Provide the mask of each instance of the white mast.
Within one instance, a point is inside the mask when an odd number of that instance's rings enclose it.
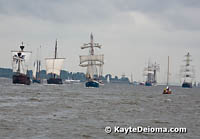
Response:
[[[131,83],[133,83],[133,76],[131,72]]]
[[[167,75],[167,87],[169,84],[169,55],[168,57],[168,62]]]

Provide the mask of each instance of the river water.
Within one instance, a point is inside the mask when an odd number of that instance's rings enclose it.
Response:
[[[97,89],[95,88],[85,88],[83,84],[46,85],[33,85],[28,86],[24,85],[15,85],[11,84],[11,80],[5,79],[0,79],[0,139],[77,139],[81,138],[85,139],[100,138],[112,138],[121,139],[125,138],[144,139],[167,139],[171,138],[178,139],[200,139],[200,88],[184,89],[180,87],[172,87],[173,94],[169,95],[162,95],[163,86],[148,87],[142,86],[136,86],[125,84],[106,84]],[[187,128],[187,133],[131,133],[127,134],[123,133],[113,133],[108,134],[104,131],[106,126],[110,126],[112,129],[116,126],[123,127],[135,127],[139,126],[146,127],[165,127],[169,128],[178,127],[183,127]]]

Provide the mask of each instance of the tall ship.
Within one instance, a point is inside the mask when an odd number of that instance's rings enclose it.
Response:
[[[57,41],[56,39],[55,47],[54,58],[47,58],[45,59],[46,63],[46,74],[50,76],[51,77],[47,79],[47,83],[50,84],[63,84],[62,80],[60,76],[60,74],[65,58],[58,58],[57,55]]]
[[[144,70],[144,76],[146,76],[145,86],[152,86],[157,84],[157,73],[160,69],[160,68],[159,64],[156,63],[152,64],[149,62],[148,61],[148,65]]]
[[[188,52],[185,56],[184,63],[185,61],[185,63],[184,67],[183,65],[181,69],[182,81],[182,87],[185,88],[192,88],[192,85],[194,77],[194,70],[193,66],[189,63],[192,61],[190,53]]]
[[[103,54],[97,55],[94,52],[95,48],[97,48],[101,49],[101,45],[98,43],[94,43],[93,36],[91,32],[90,39],[90,43],[86,44],[84,44],[81,48],[81,49],[85,49],[88,48],[89,50],[89,55],[81,55],[80,58],[80,64],[79,66],[88,68],[87,69],[86,74],[86,81],[85,86],[88,87],[94,87],[98,88],[101,83],[102,85],[102,81],[99,79],[102,77],[103,69],[104,60],[104,56]]]
[[[35,61],[34,62],[33,77],[32,82],[35,83],[41,83],[40,73],[41,71],[41,62],[39,54],[39,50],[37,48],[37,56]],[[41,46],[40,47],[41,49]]]
[[[31,83],[30,76],[29,78],[28,71],[28,63],[32,52],[30,51],[24,51],[25,46],[24,45],[22,41],[22,45],[20,47],[21,50],[17,51],[11,51],[12,55],[12,65],[13,73],[12,80],[13,84],[21,84],[30,85]]]

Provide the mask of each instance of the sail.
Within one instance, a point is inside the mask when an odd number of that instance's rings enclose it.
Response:
[[[29,60],[31,55],[31,52],[25,51],[21,52],[23,51],[12,51],[12,60],[13,58],[12,62],[12,66],[13,72],[18,72],[24,74],[26,74],[28,69]]]
[[[80,48],[82,49],[89,48],[89,55],[83,55],[78,58],[80,58],[80,62],[79,66],[83,67],[87,67],[86,76],[86,78],[90,80],[90,79],[94,79],[96,80],[100,79],[100,78],[103,73],[104,56],[105,55],[95,55],[94,52],[95,49],[93,48],[99,48],[100,50],[101,46],[99,43],[94,43],[93,36],[91,33],[90,39],[90,43],[84,44],[85,45]]]
[[[84,55],[80,56],[80,64],[85,63],[83,62],[93,61],[97,61],[103,64],[104,62],[104,55]]]
[[[91,63],[88,63],[84,64],[78,65],[82,67],[86,67],[91,66]],[[92,65],[101,67],[102,69],[103,65],[104,64],[101,64],[93,63]]]
[[[38,75],[40,71],[40,68],[41,64],[40,60],[38,60],[34,62],[33,76],[33,78],[37,79],[39,75]]]
[[[182,75],[182,79],[184,83],[185,82],[192,83],[195,75],[194,67],[189,63],[192,62],[191,56],[188,52],[186,56],[185,54],[185,61],[184,59],[185,64],[182,66],[180,71]]]
[[[89,65],[87,68],[86,76],[87,78],[91,78],[92,79],[93,78],[95,74],[95,70],[96,70],[94,65]]]
[[[107,76],[107,83],[110,83],[110,76]]]
[[[37,62],[34,62],[33,77],[34,78],[36,78],[37,70]]]
[[[47,74],[51,73],[55,74],[59,76],[60,74],[60,72],[62,68],[64,60],[64,58],[58,58],[56,59],[52,58],[48,58],[44,60],[46,60],[46,70]]]

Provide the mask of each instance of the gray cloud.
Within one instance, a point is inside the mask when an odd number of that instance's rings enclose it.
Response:
[[[125,2],[122,0],[118,0],[115,4],[116,7],[123,12],[125,11],[128,12],[136,11],[142,13],[156,21],[159,22],[165,26],[170,27],[174,29],[180,29],[185,30],[189,29],[194,30],[199,30],[200,28],[199,23],[200,25],[200,15],[197,13],[200,13],[200,1],[198,0],[167,0],[163,1],[159,0],[128,0]]]
[[[13,1],[11,0],[1,0],[0,3],[0,10],[1,14],[13,15],[22,16],[31,16],[45,20],[49,20],[54,22],[75,23],[92,23],[97,22],[100,20],[105,19],[113,14],[112,11],[112,7],[109,7],[109,4],[107,5],[105,0],[101,1],[81,0],[75,0],[77,1],[69,0],[66,1],[62,0],[56,0],[58,1],[50,0],[28,0],[30,1],[24,0]]]
[[[139,12],[147,16],[156,22],[160,22],[164,26],[168,26],[165,28],[184,29],[189,29],[193,30],[200,29],[200,15],[198,14],[200,11],[200,0],[163,0],[165,1],[157,0],[100,0],[96,1],[92,0],[46,0],[19,0],[15,1],[11,0],[0,0],[0,13],[3,14],[21,16],[32,16],[36,18],[39,18],[43,20],[49,20],[53,22],[60,22],[68,24],[72,23],[75,24],[93,23],[106,22],[110,22],[113,16],[119,13],[127,12]]]

